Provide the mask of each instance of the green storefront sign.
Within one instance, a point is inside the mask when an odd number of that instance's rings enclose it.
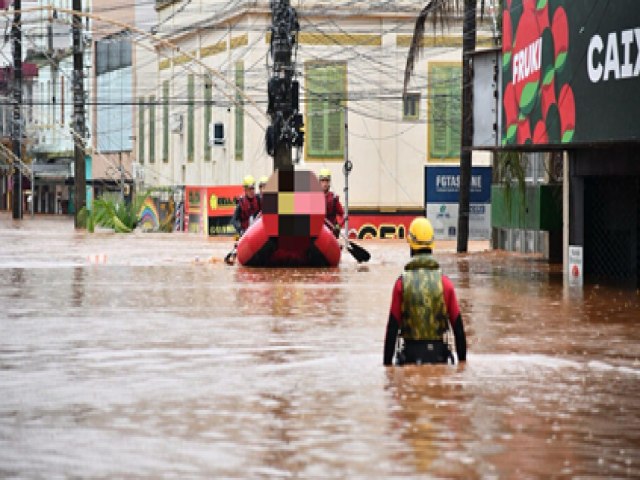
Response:
[[[505,0],[503,15],[503,116],[502,145],[528,145],[593,144],[607,142],[640,141],[640,0]]]

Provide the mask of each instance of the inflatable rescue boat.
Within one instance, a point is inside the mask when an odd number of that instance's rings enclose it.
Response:
[[[262,215],[251,225],[240,239],[237,246],[237,260],[242,265],[254,267],[331,267],[338,265],[341,255],[341,248],[338,241],[325,223],[325,197],[318,180],[312,171],[297,171],[292,167],[288,169],[280,169],[273,173],[262,192]]]

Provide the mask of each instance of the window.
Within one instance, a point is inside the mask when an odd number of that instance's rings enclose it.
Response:
[[[139,96],[138,111],[138,161],[140,164],[144,164],[145,150],[145,129],[144,125],[145,117],[145,113],[144,98]]]
[[[115,36],[107,37],[104,39],[96,42],[96,71],[98,75],[117,70],[123,68],[132,66],[132,52],[131,41],[128,36],[121,34],[116,34]]]
[[[418,120],[420,111],[420,93],[408,93],[403,99],[403,120]]]
[[[156,96],[150,96],[149,99],[149,163],[155,163],[155,133],[156,111]]]
[[[162,155],[162,159],[163,163],[168,163],[169,159],[169,81],[164,80],[163,85],[163,111],[162,113],[163,117],[162,121],[163,129],[163,138]]]
[[[132,46],[130,38],[126,32],[121,32],[95,42],[95,52],[96,84],[97,96],[100,100],[96,109],[96,134],[100,152],[114,152],[131,151],[134,147],[131,137],[133,126],[135,100],[133,96],[132,82],[133,74],[131,64],[131,52]],[[73,93],[66,95],[65,89],[65,83],[73,89],[73,82],[63,82],[61,77],[60,86],[60,99],[73,98]],[[63,104],[62,111],[66,110]]]
[[[430,161],[459,161],[460,153],[461,129],[461,77],[462,73],[461,66],[456,63],[431,63],[428,70],[428,87],[429,91],[428,112],[428,153]]]
[[[235,99],[236,97],[235,110],[235,160],[243,160],[244,148],[244,112],[243,97],[240,92],[244,90],[244,62],[236,62],[235,79],[236,92]]]
[[[218,146],[224,146],[225,142],[225,138],[224,125],[222,122],[216,122],[213,126],[213,145]]]
[[[307,140],[306,156],[311,159],[342,159],[344,154],[344,107],[346,103],[347,68],[345,63],[326,63],[310,62],[306,64],[306,74],[307,118],[305,124],[309,126],[306,130]]]

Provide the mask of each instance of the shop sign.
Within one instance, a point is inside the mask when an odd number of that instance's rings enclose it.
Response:
[[[640,2],[632,0],[506,0],[503,15],[502,87],[502,145],[538,145],[587,144],[617,141],[640,141],[640,94]]]

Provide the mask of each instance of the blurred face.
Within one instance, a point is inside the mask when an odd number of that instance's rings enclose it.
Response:
[[[259,187],[260,192],[262,192],[262,191],[266,185],[265,183],[261,183],[260,182]]]
[[[325,193],[329,191],[330,185],[330,180],[328,179],[321,179],[320,182],[322,188]]]
[[[253,185],[251,186],[245,187],[245,195],[249,198],[253,198],[255,195],[255,186]]]

